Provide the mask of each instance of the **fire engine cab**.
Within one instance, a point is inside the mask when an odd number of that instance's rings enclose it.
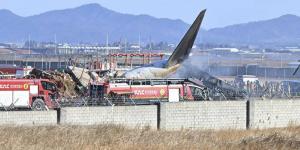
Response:
[[[1,79],[0,82],[0,108],[7,110],[15,109],[28,108],[39,111],[44,110],[56,108],[58,105],[58,94],[57,90],[56,85],[48,80],[44,79]]]
[[[98,84],[92,83],[90,89],[90,94],[93,98],[100,97],[107,99],[111,101],[115,104],[116,103],[125,102],[129,100],[136,104],[149,104],[159,102],[174,102],[186,100],[187,101],[194,101],[209,100],[209,93],[203,84],[199,81],[197,83],[187,79],[111,79],[108,83]]]

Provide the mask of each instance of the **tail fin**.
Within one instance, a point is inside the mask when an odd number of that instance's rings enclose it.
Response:
[[[206,10],[202,10],[190,28],[185,35],[168,60],[167,65],[166,67],[170,67],[183,62],[189,55],[193,46],[194,42],[196,38],[200,27],[205,14]]]
[[[298,66],[294,72],[293,75],[294,77],[300,68],[300,65],[298,65]]]

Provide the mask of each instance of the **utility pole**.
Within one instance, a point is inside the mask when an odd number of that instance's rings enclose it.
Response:
[[[54,40],[55,44],[54,42],[55,45],[55,55],[57,55],[57,40],[56,35],[55,33],[54,38],[55,42]]]
[[[149,43],[150,41],[149,45],[149,49],[151,52],[152,48],[152,39],[150,35],[149,39]]]
[[[109,53],[108,44],[108,40],[109,36],[107,32],[106,41],[106,52],[107,56]]]
[[[139,53],[141,53],[141,34],[139,32]]]
[[[125,38],[125,53],[127,53],[127,38]]]
[[[208,57],[208,72],[210,73],[211,72],[210,67],[210,56],[209,52],[207,53]]]
[[[44,65],[43,56],[42,54],[42,71],[44,69]]]
[[[30,56],[31,52],[31,38],[30,33],[28,37],[29,41],[28,44],[29,42],[29,47],[28,45],[29,48],[29,52],[28,53]]]

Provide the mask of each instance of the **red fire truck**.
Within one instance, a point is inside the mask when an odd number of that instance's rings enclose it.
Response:
[[[90,89],[90,94],[92,98],[100,97],[112,101],[112,103],[116,103],[116,101],[120,102],[125,102],[129,99],[139,104],[146,104],[164,101],[174,102],[179,101],[185,100],[190,101],[209,100],[209,93],[201,81],[194,81],[187,79],[111,79],[108,83],[98,84],[92,83]]]
[[[56,85],[48,80],[44,79],[1,79],[0,82],[0,108],[5,109],[13,109],[30,108],[34,110],[38,110],[38,111],[56,108],[58,105],[58,98],[59,98],[57,90]]]
[[[18,67],[15,65],[5,65],[1,64],[0,67],[0,79],[5,79],[18,78],[22,78],[27,75],[29,74],[29,72],[34,68],[31,68],[31,66],[22,67]]]

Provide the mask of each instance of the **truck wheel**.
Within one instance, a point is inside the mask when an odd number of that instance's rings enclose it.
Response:
[[[32,109],[35,111],[42,111],[46,110],[45,104],[43,100],[41,99],[37,99],[33,102]]]

